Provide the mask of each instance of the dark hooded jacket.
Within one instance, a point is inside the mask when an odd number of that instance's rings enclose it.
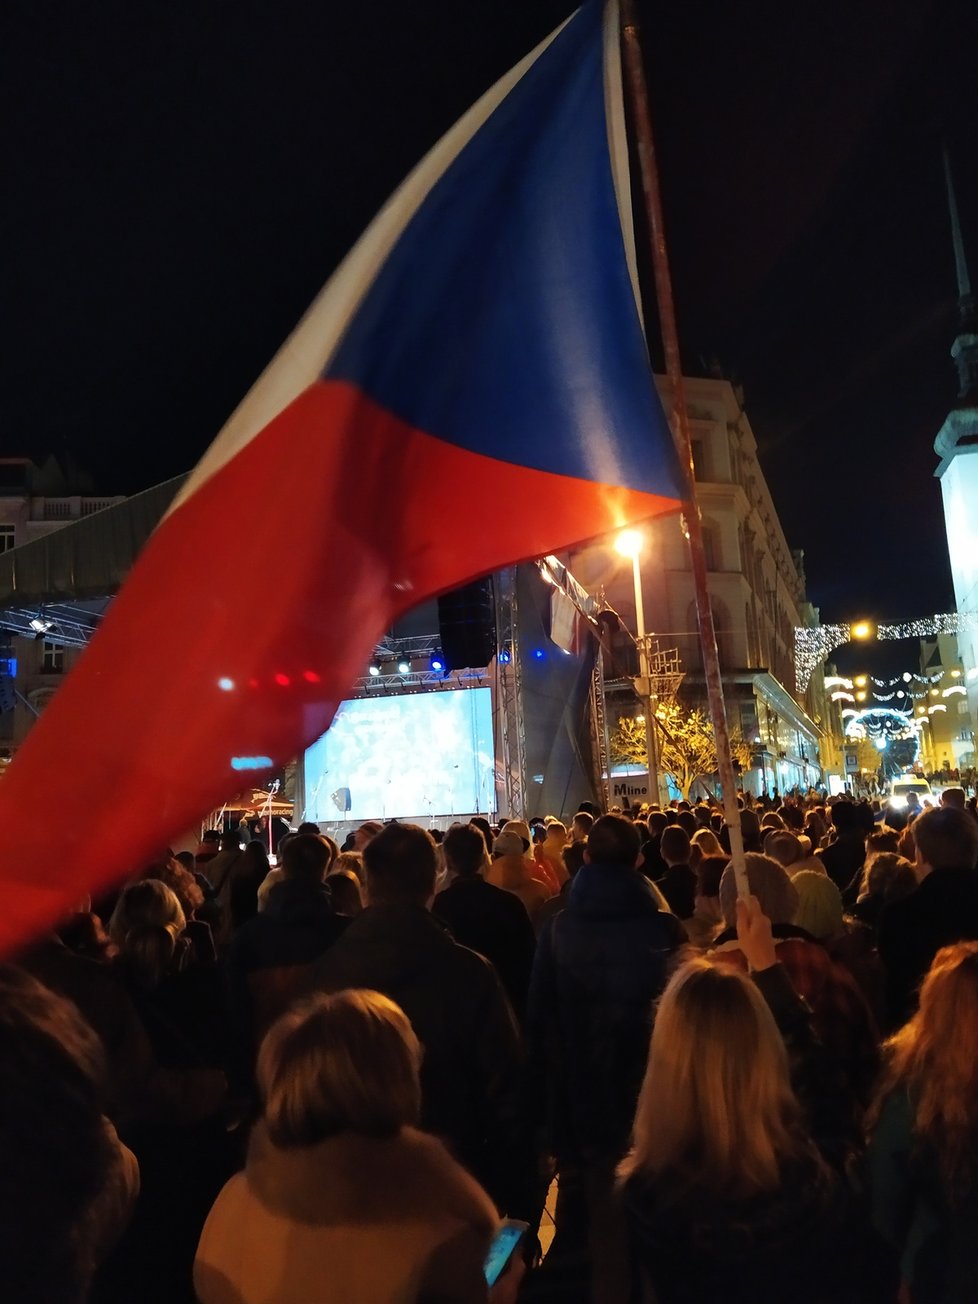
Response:
[[[547,923],[538,942],[528,1006],[527,1029],[531,1059],[531,1080],[539,1109],[547,1111],[553,1149],[562,1159],[617,1158],[626,1148],[647,1057],[654,1002],[666,984],[674,954],[687,937],[676,917],[660,910],[644,876],[629,866],[585,864],[574,878],[564,909]]]
[[[395,904],[372,905],[351,921],[342,938],[318,961],[312,978],[317,989],[335,991],[350,987],[376,989],[397,1003],[408,1017],[425,1050],[421,1070],[423,1128],[441,1137],[503,1207],[513,1212],[523,1197],[527,1151],[518,1138],[524,1135],[522,1100],[522,1053],[514,1014],[492,965],[479,954],[457,944],[443,925],[423,906]]]

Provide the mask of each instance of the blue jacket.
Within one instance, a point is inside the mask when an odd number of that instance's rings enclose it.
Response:
[[[539,939],[530,988],[527,1023],[533,1089],[541,1112],[545,1105],[554,1153],[565,1159],[616,1159],[627,1147],[636,1101],[644,1074],[655,1001],[665,987],[674,953],[687,937],[676,917],[660,911],[646,879],[635,869],[621,865],[584,864],[575,877],[564,909],[547,922]]]

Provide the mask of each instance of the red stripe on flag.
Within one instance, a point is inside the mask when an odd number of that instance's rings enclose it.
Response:
[[[173,838],[245,785],[289,759],[323,732],[391,620],[427,597],[520,559],[541,555],[677,505],[671,500],[522,468],[447,444],[406,425],[343,381],[313,385],[159,526],[88,649],[0,782],[1,952],[5,954],[71,909],[80,897],[137,872]]]

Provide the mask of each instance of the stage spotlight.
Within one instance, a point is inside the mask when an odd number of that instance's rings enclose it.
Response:
[[[397,668],[399,674],[404,675],[409,674],[411,670],[411,662],[405,659],[401,659],[398,663]]]
[[[368,669],[369,675],[372,677],[379,677],[381,673],[380,667],[375,664],[371,664]]]
[[[533,651],[532,655],[534,659],[539,661],[545,659],[546,654],[543,648],[538,648]]]
[[[446,667],[443,658],[436,654],[431,657],[430,662],[430,668],[433,672],[440,673],[444,672]]]
[[[501,664],[510,664],[512,659],[511,652],[507,649],[502,649],[498,654],[497,660]]]

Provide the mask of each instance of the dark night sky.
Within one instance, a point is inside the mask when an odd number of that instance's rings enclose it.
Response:
[[[251,0],[178,0],[171,4],[40,5],[21,0],[8,7],[0,34],[0,82],[6,102],[4,249],[6,253],[0,418],[4,453],[71,452],[109,491],[134,491],[191,467],[390,190],[467,105],[571,10],[567,0],[432,0],[259,4]],[[978,262],[978,182],[973,143],[978,111],[978,6],[971,0],[865,0],[861,5],[796,6],[765,0],[725,6],[667,0],[642,6],[685,368],[694,373],[714,358],[745,385],[747,408],[788,539],[806,551],[810,594],[828,620],[866,614],[893,620],[949,608],[952,603],[932,442],[957,390],[949,353],[956,319],[954,276],[940,157],[943,140],[952,150],[973,264]]]

